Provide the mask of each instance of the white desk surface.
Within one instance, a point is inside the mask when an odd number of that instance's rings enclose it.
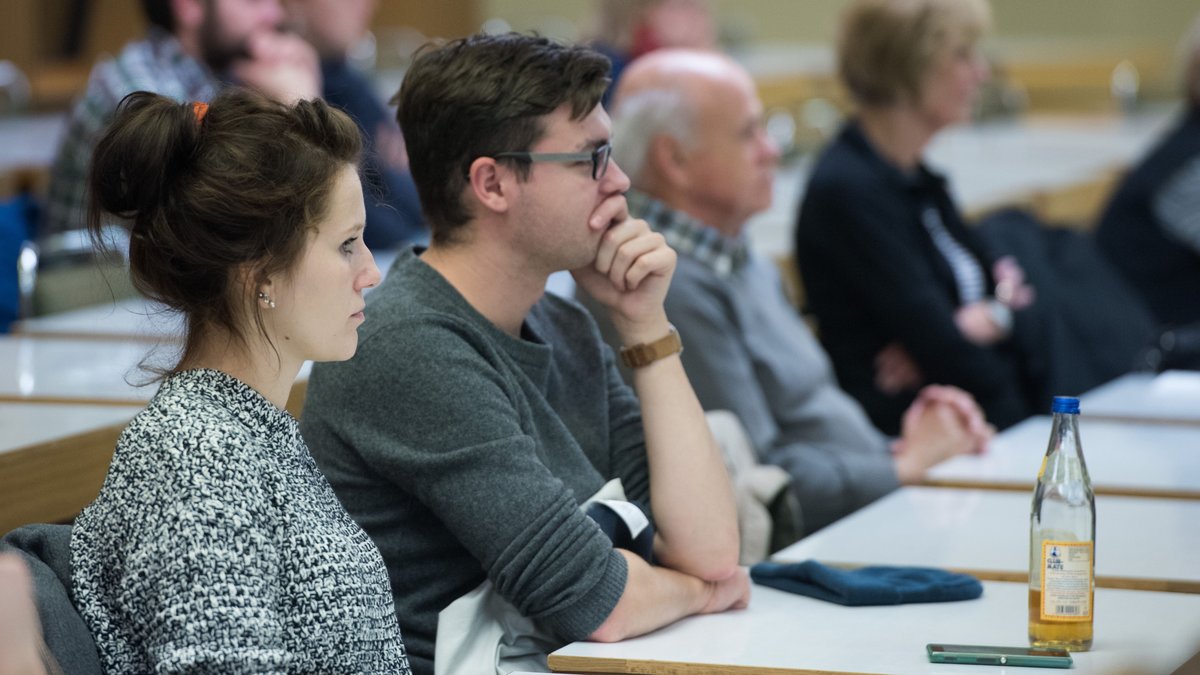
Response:
[[[6,170],[25,166],[48,167],[52,164],[58,144],[58,140],[65,127],[66,115],[59,113],[38,115],[0,118],[0,145],[4,150],[0,155],[0,170]]]
[[[19,322],[13,328],[14,334],[33,336],[47,336],[120,339],[140,341],[179,340],[183,334],[183,325],[179,316],[166,311],[157,305],[141,298],[126,298],[113,303],[91,306],[65,312],[27,319]]]
[[[1134,423],[1093,419],[1085,413],[1080,420],[1080,435],[1085,459],[1095,490],[1101,494],[1125,494],[1200,499],[1200,426],[1187,426]],[[932,468],[928,473],[926,483],[934,485],[1031,491],[1049,440],[1051,421],[1050,416],[1037,416],[1011,427],[996,437],[986,454],[954,457]]]
[[[13,334],[25,336],[117,340],[148,342],[175,341],[182,339],[184,328],[182,318],[159,305],[140,297],[136,297],[23,320],[13,325]],[[382,275],[386,276],[398,255],[397,250],[381,250],[373,254]]]
[[[0,337],[0,400],[39,402],[69,402],[82,403],[113,402],[134,404],[147,402],[158,388],[153,384],[141,388],[125,381],[136,383],[150,379],[150,374],[138,370],[138,365],[153,346],[143,342],[37,338],[14,336]],[[171,362],[176,356],[174,346],[159,347],[156,362]]]
[[[141,410],[141,406],[40,404],[34,403],[0,403],[0,455],[26,447],[50,442],[108,426],[127,423]]]
[[[1035,116],[955,127],[935,136],[930,144],[927,155],[929,165],[949,177],[951,190],[964,210],[975,211],[994,207],[1031,193],[1058,189],[1096,177],[1104,172],[1134,164],[1175,118],[1169,110],[1153,109],[1130,116]]]
[[[1029,560],[1029,517],[1032,494],[1005,491],[918,487],[904,487],[773,555],[776,561],[800,561],[811,559],[832,564],[918,566],[937,567],[969,572],[983,578],[1008,581],[1027,580]],[[1200,593],[1200,501],[1100,495],[1097,499],[1096,577],[1098,586]]]
[[[1176,117],[1174,109],[1155,108],[1128,117],[1110,116],[1037,116],[1007,120],[995,120],[950,128],[936,135],[926,153],[928,164],[946,175],[950,190],[962,211],[977,212],[1019,201],[1034,194],[1091,181],[1116,168],[1123,168],[1134,164]],[[772,207],[747,221],[747,234],[756,251],[771,258],[792,253],[795,221],[814,156],[809,155],[780,168],[776,175]]]
[[[40,338],[20,336],[0,336],[0,402],[145,405],[157,390],[157,382],[139,386],[154,376],[139,368],[139,363],[150,353],[150,363],[166,366],[174,364],[179,345],[107,340]],[[311,362],[305,362],[297,377],[297,383],[306,382],[311,372]]]
[[[560,672],[655,673],[678,675],[708,673],[868,673],[948,675],[1022,675],[1046,671],[1017,668],[928,663],[924,647],[929,642],[1027,646],[1027,588],[1023,583],[985,582],[983,597],[972,601],[871,607],[846,607],[755,585],[748,610],[688,618],[651,634],[613,644],[581,642],[566,646],[550,655],[551,668]],[[1089,674],[1102,673],[1168,673],[1189,660],[1200,648],[1200,595],[1107,589],[1096,590],[1095,642],[1091,651],[1073,654],[1073,673]]]
[[[1143,420],[1149,422],[1200,425],[1200,372],[1186,371],[1167,371],[1156,375],[1148,373],[1130,373],[1083,395],[1080,400],[1081,414],[1090,417],[1104,417],[1128,420]]]

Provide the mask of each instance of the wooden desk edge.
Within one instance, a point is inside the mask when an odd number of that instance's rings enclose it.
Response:
[[[29,445],[0,454],[0,533],[25,524],[36,522],[58,522],[71,519],[96,497],[107,473],[117,440],[128,422],[123,422],[47,442]],[[131,418],[137,411],[130,411]]]
[[[751,675],[878,675],[878,674],[849,671],[838,671],[803,669],[785,669],[766,667],[711,664],[695,664],[667,661],[608,658],[594,658],[553,654],[548,655],[548,664],[552,672],[569,673],[595,673],[611,675]]]
[[[36,404],[135,407],[140,409],[146,407],[151,399],[148,398],[108,398],[86,397],[48,396],[26,396],[6,394],[0,394],[0,403],[11,404]],[[294,381],[285,409],[298,420],[303,408],[307,391],[308,379]]]
[[[968,479],[934,479],[926,478],[919,483],[922,487],[1025,492],[1032,494],[1034,482],[1025,483],[1008,481],[992,482]],[[1115,486],[1094,486],[1094,492],[1098,495],[1189,500],[1200,500],[1200,491],[1168,489],[1155,489]]]
[[[4,394],[0,394],[0,403],[13,404],[41,404],[64,405],[103,406],[130,407],[144,408],[150,400],[149,398],[117,398],[50,396],[27,396]]]
[[[33,328],[29,329],[23,328],[18,321],[13,327],[11,333],[11,337],[66,340],[103,341],[130,342],[177,345],[183,342],[182,338],[178,336],[170,336],[141,333],[108,333],[81,331],[59,331]]]
[[[1134,424],[1139,424],[1171,426],[1200,427],[1200,418],[1184,418],[1162,417],[1110,414],[1095,414],[1089,413],[1084,417],[1088,420]]]
[[[1162,579],[1101,575],[1095,577],[1095,587],[1100,588],[1196,594],[1200,594],[1200,581],[1177,579]],[[989,569],[974,569],[954,567],[943,567],[949,571],[966,574],[983,581],[990,581],[1028,583],[1028,573],[1023,571],[1019,572]],[[852,569],[874,565],[880,563],[855,563],[821,560],[822,564],[843,569]],[[797,562],[793,560],[780,560],[776,562]]]
[[[756,675],[867,675],[848,671],[837,671],[802,669],[786,669],[705,664],[692,664],[662,661],[566,656],[552,653],[547,657],[550,671],[560,673],[590,673],[610,675],[744,675],[752,673]],[[1200,652],[1196,652],[1171,673],[1175,675],[1200,672]]]

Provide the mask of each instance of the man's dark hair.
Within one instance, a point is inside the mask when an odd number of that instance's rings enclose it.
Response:
[[[397,119],[405,135],[411,171],[435,243],[454,243],[458,231],[473,215],[462,197],[468,170],[473,160],[503,152],[528,150],[544,133],[543,117],[567,103],[573,121],[586,117],[597,105],[609,82],[610,61],[602,55],[587,48],[560,44],[543,37],[512,33],[500,35],[475,35],[419,52],[394,100],[398,104]],[[528,177],[529,165],[516,163],[519,178]]]
[[[173,32],[175,27],[175,20],[171,5],[170,0],[142,0],[141,3],[144,15],[147,21],[152,25],[157,26],[169,32]]]

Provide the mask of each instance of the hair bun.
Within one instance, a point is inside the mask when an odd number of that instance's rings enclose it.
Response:
[[[166,97],[148,92],[133,92],[122,100],[106,134],[96,146],[92,159],[91,180],[92,199],[105,211],[131,220],[135,228],[143,226],[154,219],[154,212],[165,200],[166,193],[188,165],[195,153],[200,134],[191,104],[182,105]]]

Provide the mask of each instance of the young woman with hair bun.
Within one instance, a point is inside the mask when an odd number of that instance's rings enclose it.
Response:
[[[311,458],[294,419],[283,410],[292,383],[305,360],[345,360],[354,354],[364,306],[362,292],[381,278],[363,239],[364,207],[357,167],[362,147],[358,130],[350,118],[316,100],[286,106],[245,91],[231,89],[205,107],[139,91],[126,97],[95,152],[90,177],[89,225],[94,233],[114,217],[125,220],[131,231],[130,262],[134,284],[146,296],[183,314],[187,334],[179,363],[162,373],[159,392],[121,435],[101,494],[77,519],[71,539],[74,599],[96,640],[105,672],[334,672],[409,673],[385,566],[372,540],[350,519]]]

